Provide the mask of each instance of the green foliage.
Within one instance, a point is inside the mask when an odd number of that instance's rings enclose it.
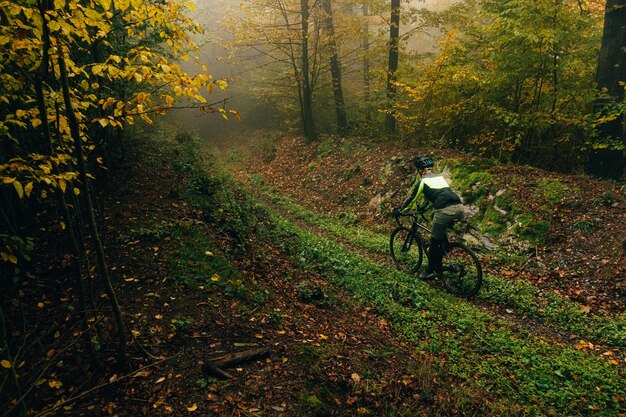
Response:
[[[613,192],[609,190],[605,194],[600,197],[595,198],[592,203],[594,205],[602,205],[609,206],[615,202],[617,198]]]
[[[193,323],[195,321],[191,318],[187,317],[177,317],[171,320],[172,325],[176,331],[181,332],[188,330]]]
[[[583,220],[578,220],[573,223],[573,227],[581,231],[586,232],[590,232],[594,230],[595,226],[594,222],[590,220],[589,220],[581,219]]]
[[[589,136],[591,103],[597,95],[594,78],[601,33],[601,13],[582,13],[577,2],[536,2],[525,0],[500,1],[496,0],[468,0],[457,3],[442,13],[424,13],[424,18],[441,29],[440,47],[433,61],[422,60],[419,69],[400,78],[404,83],[397,108],[400,121],[414,138],[442,138],[447,146],[474,150],[483,155],[503,160],[516,160],[534,164],[548,163],[552,168],[569,169],[578,166],[581,151],[588,147],[586,140]]]
[[[360,164],[359,163],[355,163],[348,168],[342,172],[342,177],[344,181],[348,181],[356,175],[362,172],[362,168]]]
[[[344,224],[349,225],[353,225],[357,223],[358,223],[358,219],[356,215],[356,214],[349,212],[342,212],[344,211],[337,213],[337,219],[343,223]]]
[[[489,206],[485,211],[483,215],[482,220],[480,224],[480,228],[481,232],[487,235],[496,237],[500,235],[506,228],[507,223],[505,218],[500,212],[496,211],[493,207]]]
[[[476,159],[471,163],[466,163],[452,160],[448,162],[452,176],[452,187],[460,191],[466,203],[477,203],[491,192],[492,182],[492,176],[487,170],[489,166],[484,163],[488,160],[480,160]]]
[[[554,206],[561,202],[567,193],[568,189],[562,182],[557,179],[543,179],[539,181],[538,186],[536,190],[536,194],[544,199],[550,206]]]
[[[327,305],[333,302],[332,297],[329,297],[321,287],[307,282],[303,282],[297,285],[300,295],[300,300],[305,303],[314,305],[318,307],[322,307]]]
[[[315,152],[315,155],[318,160],[323,160],[331,156],[335,148],[336,142],[336,138],[331,136],[319,142]]]
[[[549,234],[549,222],[545,220],[538,220],[533,216],[529,214],[521,214],[516,217],[516,222],[515,231],[518,236],[531,242],[531,243],[538,244],[545,242]]]
[[[164,238],[170,235],[172,226],[171,224],[163,223],[158,223],[151,227],[144,227],[134,228],[129,231],[123,238],[125,242],[130,242],[138,240],[148,243],[155,243],[160,241]]]

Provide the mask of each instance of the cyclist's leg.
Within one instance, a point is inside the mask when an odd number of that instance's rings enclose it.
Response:
[[[431,241],[429,251],[429,261],[428,272],[440,272],[442,268],[442,260],[444,252],[444,243],[447,239],[447,231],[449,227],[453,222],[462,218],[463,213],[463,209],[462,205],[456,205],[437,210],[436,210],[433,219]]]
[[[437,210],[433,218],[432,233],[429,248],[429,261],[427,271],[428,275],[434,272],[440,272],[442,267],[441,263],[443,255],[443,244],[445,239],[448,226],[452,219],[448,216],[442,213],[441,210]]]

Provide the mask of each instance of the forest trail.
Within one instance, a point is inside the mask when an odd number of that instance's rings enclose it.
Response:
[[[388,228],[367,228],[348,217],[303,207],[255,173],[241,168],[250,162],[240,154],[241,148],[198,156],[198,145],[190,135],[178,135],[176,140],[155,141],[151,130],[130,143],[129,164],[111,173],[111,186],[106,194],[103,235],[112,275],[132,339],[128,369],[108,368],[93,376],[85,371],[89,365],[77,360],[74,351],[61,351],[63,337],[51,336],[46,345],[58,350],[48,383],[37,387],[37,401],[28,404],[42,413],[79,413],[127,416],[181,416],[201,412],[219,416],[243,416],[478,415],[586,415],[619,416],[625,399],[624,325],[620,314],[597,315],[582,313],[578,304],[519,282],[510,283],[490,275],[476,300],[469,302],[394,269],[387,254]],[[205,374],[202,368],[214,358],[254,348],[268,348],[270,354],[224,369],[233,379]],[[75,302],[72,294],[61,293],[45,302],[65,306]],[[230,176],[229,170],[237,172],[238,180]],[[25,382],[36,376],[24,373]]]
[[[499,304],[491,299],[478,296],[470,298],[469,302],[498,319],[509,323],[520,330],[528,333],[528,337],[544,340],[553,344],[568,345],[574,348],[584,349],[591,354],[596,354],[607,360],[618,360],[626,363],[626,340],[617,339],[614,344],[606,344],[606,340],[587,339],[581,344],[581,337],[566,330],[554,323],[539,317],[534,317],[522,309],[516,309],[514,305]],[[337,242],[356,255],[393,269],[395,265],[387,249],[383,251],[360,246],[351,239],[343,237],[338,233],[327,230],[312,220],[312,216],[300,207],[293,212],[288,205],[277,203],[282,198],[275,194],[263,193],[250,184],[250,177],[240,170],[238,174],[241,181],[248,184],[249,190],[266,205],[276,211],[282,216],[308,232]],[[427,283],[441,291],[447,291],[439,280],[434,280]],[[415,280],[419,280],[418,271],[415,275]],[[389,237],[382,235],[381,240]],[[403,285],[407,287],[411,283]]]
[[[555,294],[538,291],[526,295],[533,298],[534,308],[522,303],[528,303],[528,298],[520,302],[509,297],[497,297],[498,286],[507,281],[508,273],[495,277],[501,270],[490,271],[487,264],[488,274],[482,294],[471,300],[472,304],[484,311],[528,333],[529,337],[542,339],[554,344],[566,345],[595,354],[606,360],[626,363],[626,334],[619,334],[614,338],[606,338],[602,330],[586,332],[584,326],[596,327],[597,318],[588,319],[586,308],[564,299],[554,300]],[[247,185],[250,192],[281,215],[311,233],[322,236],[339,243],[357,255],[391,268],[395,268],[388,249],[389,232],[394,228],[388,225],[388,231],[379,227],[377,231],[366,223],[365,228],[343,222],[331,213],[326,213],[294,203],[295,196],[288,195],[289,190],[281,191],[278,187],[286,185],[269,169],[263,170],[257,159],[251,172],[245,169],[248,165],[233,165],[233,169],[241,182]],[[560,322],[555,316],[561,314],[560,308],[579,310],[578,319],[582,319],[583,326],[571,327]],[[616,319],[619,326],[623,326],[626,322],[618,315],[609,314],[607,322]],[[520,293],[527,291],[528,287],[517,286],[513,283],[509,288]],[[440,281],[428,283],[440,290],[445,291]],[[369,244],[357,236],[368,234]],[[312,207],[311,202],[303,199],[302,203]],[[553,309],[552,314],[544,314],[546,309]],[[309,191],[314,194],[313,190],[303,189],[305,195]],[[268,186],[272,183],[278,183],[277,187]],[[263,179],[259,178],[259,173],[263,173]],[[341,182],[341,178],[336,178],[336,182]],[[376,239],[375,245],[370,243]]]

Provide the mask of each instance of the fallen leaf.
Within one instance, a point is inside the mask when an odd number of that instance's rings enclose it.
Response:
[[[0,360],[0,365],[4,368],[8,369],[11,368],[11,362],[10,362],[7,360],[2,360],[1,362]]]
[[[354,373],[351,375],[351,379],[356,383],[359,383],[361,380],[360,376],[356,373]]]
[[[582,305],[580,309],[582,313],[586,314],[590,313],[591,309],[591,307],[589,306]]]
[[[214,274],[210,279],[211,279],[211,281],[215,282],[219,281],[220,278],[218,274]]]
[[[163,382],[166,378],[165,377],[161,377],[155,382],[158,384]]]
[[[187,407],[187,411],[191,412],[196,411],[198,407],[197,404],[193,404],[191,407]]]
[[[52,388],[59,388],[63,385],[61,381],[53,380],[49,380],[48,383],[49,387]]]

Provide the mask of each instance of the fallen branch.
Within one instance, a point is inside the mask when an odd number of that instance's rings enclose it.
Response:
[[[225,355],[210,359],[208,359],[206,363],[202,365],[202,372],[211,376],[217,376],[228,379],[233,379],[234,377],[221,369],[223,368],[227,368],[240,363],[243,362],[259,358],[268,354],[270,350],[270,347],[261,347],[259,348],[251,349],[244,351]]]

